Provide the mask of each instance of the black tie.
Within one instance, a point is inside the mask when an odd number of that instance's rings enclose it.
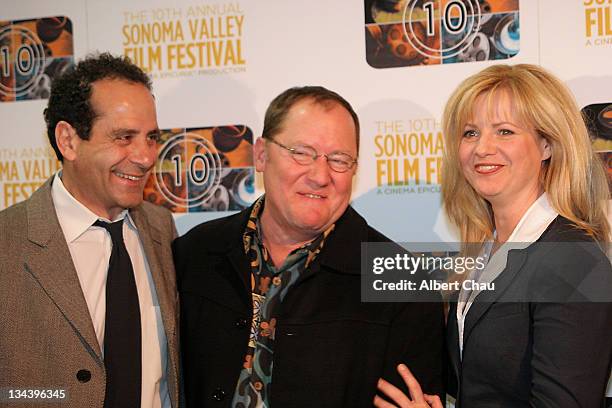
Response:
[[[106,302],[104,352],[104,360],[106,371],[106,391],[104,408],[129,407],[141,407],[141,327],[139,301],[132,264],[123,239],[123,220],[109,223],[98,220],[93,225],[105,228],[111,234],[112,244],[112,250],[109,263],[106,285]]]

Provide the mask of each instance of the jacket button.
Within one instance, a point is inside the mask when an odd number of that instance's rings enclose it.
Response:
[[[217,388],[212,395],[212,398],[217,401],[221,401],[226,398],[226,393],[223,389],[219,388]]]
[[[79,382],[84,383],[89,382],[91,378],[91,373],[90,371],[85,369],[82,369],[77,372],[76,377],[77,378]]]
[[[248,323],[247,319],[244,319],[240,318],[235,321],[235,326],[240,329],[246,328],[248,324]]]

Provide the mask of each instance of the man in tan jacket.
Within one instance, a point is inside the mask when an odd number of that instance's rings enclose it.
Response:
[[[169,211],[142,201],[144,185],[156,160],[159,132],[150,80],[140,69],[125,59],[103,54],[86,58],[54,82],[45,115],[49,140],[64,168],[25,201],[0,212],[0,406],[124,407],[178,407],[178,366],[177,299],[170,243],[177,233]]]

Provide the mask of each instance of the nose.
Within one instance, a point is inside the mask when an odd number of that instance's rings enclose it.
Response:
[[[485,157],[486,156],[495,154],[497,151],[497,145],[495,137],[492,133],[488,132],[483,132],[479,138],[475,147],[475,154],[481,157]]]
[[[324,156],[320,156],[309,166],[308,177],[309,181],[313,183],[315,187],[323,187],[329,184],[331,179],[331,170]]]
[[[146,137],[137,137],[133,139],[131,146],[130,161],[140,167],[144,171],[149,170],[156,162],[158,150],[158,146],[156,142]]]

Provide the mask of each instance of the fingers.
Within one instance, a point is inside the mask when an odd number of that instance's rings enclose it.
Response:
[[[437,395],[431,395],[423,394],[421,387],[406,365],[401,364],[396,368],[409,390],[410,398],[402,391],[390,383],[380,378],[377,385],[379,391],[381,391],[400,407],[422,407],[443,408],[441,401]],[[377,396],[374,398],[374,406],[378,408],[395,408],[395,405],[388,402]]]
[[[406,384],[409,390],[411,399],[416,402],[424,402],[423,393],[419,383],[409,370],[407,366],[403,364],[398,364],[397,370],[400,375]]]
[[[378,408],[397,408],[396,406],[386,401],[377,395],[376,395],[374,399],[374,406]]]
[[[377,387],[381,391],[386,395],[396,404],[401,407],[405,407],[411,402],[409,398],[399,389],[390,383],[381,378],[379,379]],[[381,407],[394,407],[390,404],[388,405],[381,405]]]
[[[423,396],[426,402],[433,408],[444,408],[440,399],[437,395],[433,395],[423,394]]]

